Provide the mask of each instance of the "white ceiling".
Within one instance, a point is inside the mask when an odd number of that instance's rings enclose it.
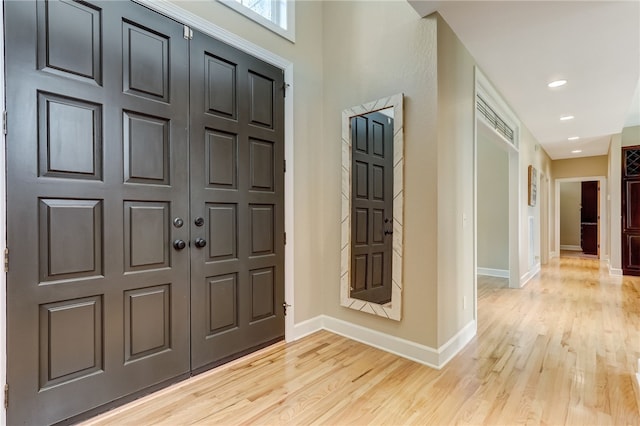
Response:
[[[611,134],[620,133],[625,126],[640,125],[640,1],[438,1],[408,0],[421,17],[438,11],[462,41],[483,71],[552,158],[556,159],[607,154]],[[557,79],[567,79],[568,85],[550,90],[546,84]],[[574,120],[560,121],[562,115],[574,115]],[[570,136],[580,136],[579,141],[567,141]],[[580,154],[571,153],[577,149],[583,150]]]

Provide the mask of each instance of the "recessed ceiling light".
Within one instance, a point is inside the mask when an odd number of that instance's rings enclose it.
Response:
[[[548,84],[548,87],[553,88],[561,87],[562,86],[566,84],[567,84],[567,80],[555,80],[557,81],[553,81]]]
[[[575,154],[580,153],[583,151],[579,149],[575,150],[570,151]]]
[[[561,121],[565,121],[574,119],[574,116],[570,115],[565,115],[567,116],[561,116],[560,119]]]
[[[573,137],[569,137],[568,140],[572,141],[580,139],[580,137],[578,136],[571,136]]]

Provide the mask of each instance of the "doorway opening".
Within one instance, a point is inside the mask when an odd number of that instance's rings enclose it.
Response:
[[[478,119],[477,147],[477,274],[484,277],[503,278],[502,282],[507,286],[510,275],[509,251],[509,149],[506,144],[485,125],[482,121]]]
[[[607,238],[606,227],[601,225],[606,222],[606,209],[601,208],[605,203],[606,177],[577,177],[573,178],[556,179],[556,203],[555,220],[557,237],[555,251],[561,257],[581,257],[602,259],[607,256],[601,252],[601,247],[607,247]]]
[[[518,152],[513,145],[504,140],[482,120],[477,119],[476,146],[477,164],[476,187],[476,275],[485,277],[502,278],[505,286],[512,288],[520,288],[519,261],[519,238],[518,177],[519,163]]]
[[[474,168],[474,245],[475,295],[474,300],[475,316],[477,320],[478,297],[479,291],[488,285],[515,288],[521,288],[520,269],[520,194],[519,121],[481,71],[476,67],[476,101],[474,153],[475,157]]]

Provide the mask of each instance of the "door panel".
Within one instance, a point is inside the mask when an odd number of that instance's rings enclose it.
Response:
[[[628,275],[640,275],[640,146],[622,147],[622,261],[623,274]]]
[[[635,214],[636,209],[640,201],[640,179],[636,180],[631,180],[629,179],[624,186],[624,191],[626,195],[626,207],[624,212],[626,219],[626,229],[630,231],[640,231],[640,214]]]
[[[599,254],[598,232],[599,224],[599,181],[585,181],[581,183],[581,245],[582,249],[585,254],[595,255]]]
[[[350,297],[382,304],[391,301],[392,224],[393,212],[393,119],[379,112],[375,112],[352,118],[351,124],[353,147],[352,155],[353,161],[353,189],[352,216],[354,220],[352,227],[352,262],[353,270]]]
[[[191,140],[190,145],[191,167],[191,224],[192,246],[191,263],[192,285],[191,296],[192,322],[191,327],[192,369],[197,370],[284,336],[284,327],[284,224],[283,75],[282,71],[197,32],[190,44],[191,71]],[[207,245],[197,248],[197,239],[205,240]]]
[[[83,2],[53,1],[5,3],[8,126],[7,149],[8,245],[13,256],[7,284],[9,409],[8,424],[52,424],[218,362],[284,336],[284,112],[282,71],[196,32],[192,44],[183,38],[181,25],[131,2]]]
[[[175,251],[170,243],[177,238],[188,240],[188,227],[176,228],[170,224],[174,216],[188,218],[187,142],[188,96],[188,43],[182,36],[182,26],[131,2],[78,3],[69,1],[5,2],[8,128],[7,143],[8,244],[12,259],[7,283],[9,424],[45,424],[63,420],[137,391],[189,372],[189,251]]]

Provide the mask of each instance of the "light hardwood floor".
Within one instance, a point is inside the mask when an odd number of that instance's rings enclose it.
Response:
[[[281,343],[186,381],[88,421],[86,425],[205,424],[438,424],[521,424],[640,425],[640,391],[635,378],[635,370],[640,354],[640,278],[610,278],[597,260],[573,258],[553,259],[524,289],[511,290],[500,279],[479,279],[478,336],[445,367],[439,371],[324,331],[290,344]]]

